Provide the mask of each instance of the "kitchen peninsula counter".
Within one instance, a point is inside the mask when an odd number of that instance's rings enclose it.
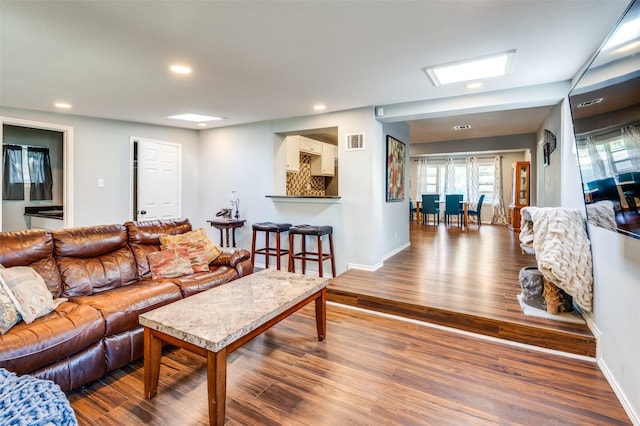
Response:
[[[341,196],[307,196],[301,195],[297,196],[283,195],[266,195],[267,198],[271,198],[273,202],[305,203],[341,203]]]

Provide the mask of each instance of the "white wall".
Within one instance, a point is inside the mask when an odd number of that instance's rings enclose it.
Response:
[[[130,136],[136,136],[182,144],[183,168],[183,196],[182,217],[196,217],[198,210],[198,131],[119,121],[19,109],[1,108],[0,115],[8,117],[74,127],[74,151],[73,178],[74,204],[73,208],[74,226],[85,226],[112,223],[122,223],[131,218],[129,203],[130,183]],[[97,179],[104,179],[104,188],[97,188]]]
[[[617,394],[634,424],[640,424],[640,329],[640,240],[600,228],[589,225],[588,232],[592,246],[594,279],[593,313],[586,316],[597,339],[597,359],[601,368]],[[578,208],[584,214],[585,209],[576,152],[573,148],[575,144],[567,99],[562,105],[562,128],[563,140],[567,142],[562,144],[562,207]]]
[[[306,223],[333,226],[337,270],[338,274],[352,267],[374,269],[380,266],[386,253],[408,244],[407,217],[399,202],[388,208],[380,208],[385,199],[384,167],[385,146],[383,142],[382,125],[374,119],[372,107],[354,110],[206,130],[201,132],[200,155],[200,207],[197,217],[203,222],[220,208],[229,206],[230,190],[236,190],[240,199],[240,214],[247,222],[245,227],[237,231],[237,246],[250,250],[251,240],[251,224],[264,221],[285,222],[296,224]],[[284,151],[281,146],[284,133],[338,127],[339,195],[341,199],[339,203],[295,202],[277,202],[266,195],[285,195]],[[345,151],[345,133],[365,132],[365,151]],[[390,239],[388,229],[398,229]],[[317,270],[313,264],[309,269]]]
[[[561,204],[561,188],[558,184],[562,177],[563,160],[562,153],[562,145],[567,143],[567,139],[563,137],[561,129],[561,105],[559,104],[552,108],[549,114],[545,119],[537,134],[537,149],[536,154],[538,167],[538,179],[537,204],[532,200],[532,204],[542,207],[559,207]],[[543,150],[544,134],[544,129],[550,130],[556,137],[556,148],[550,156],[549,165],[544,166]],[[569,144],[571,143],[571,139],[569,139]]]

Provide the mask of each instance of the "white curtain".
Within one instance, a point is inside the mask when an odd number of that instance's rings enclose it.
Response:
[[[477,201],[479,197],[479,163],[477,157],[467,157],[465,162],[466,164],[467,188],[467,199],[470,203],[469,208],[474,210],[477,209]],[[475,223],[476,221],[476,216],[472,216],[468,219]]]
[[[590,159],[593,172],[594,176],[594,179],[602,179],[607,176],[604,161],[600,156],[597,151],[596,144],[594,137],[590,136],[585,140],[587,147],[587,151]]]
[[[627,128],[622,128],[621,132],[624,143],[628,151],[629,158],[632,164],[634,170],[640,170],[640,133],[636,127],[632,126],[625,127]]]
[[[427,167],[428,163],[426,158],[418,159],[417,172],[416,193],[415,198],[417,201],[421,201],[421,195],[427,192]]]
[[[451,194],[455,193],[456,189],[455,174],[455,163],[453,158],[446,158],[445,163],[445,194]]]
[[[508,223],[504,201],[503,194],[502,167],[502,157],[497,155],[494,159],[494,188],[492,206],[492,215],[491,224],[507,225]]]
[[[467,198],[471,203],[471,207],[475,209],[477,206],[477,201],[479,197],[479,162],[477,157],[467,157],[465,162],[466,164],[467,188]]]

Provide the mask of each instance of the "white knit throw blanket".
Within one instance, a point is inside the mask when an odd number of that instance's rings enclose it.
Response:
[[[579,211],[561,208],[548,208],[526,207],[521,210],[521,229],[519,237],[521,242],[526,246],[532,246],[535,251],[538,268],[546,280],[552,283],[573,297],[576,304],[589,313],[592,309],[593,287],[593,280],[592,261],[590,245],[583,218]]]

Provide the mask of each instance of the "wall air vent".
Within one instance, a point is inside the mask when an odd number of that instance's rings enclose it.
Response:
[[[470,129],[471,127],[471,125],[467,124],[465,125],[458,125],[454,126],[454,130],[463,130]]]
[[[579,108],[590,106],[596,104],[597,104],[603,101],[603,98],[598,98],[596,99],[595,99],[583,102],[577,105],[578,109]]]
[[[345,135],[346,139],[346,146],[345,151],[365,150],[365,146],[364,133],[353,133]]]

